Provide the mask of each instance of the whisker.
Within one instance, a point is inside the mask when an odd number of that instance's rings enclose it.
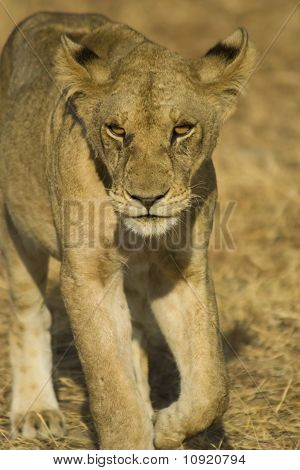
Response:
[[[204,182],[200,182],[196,184],[190,187],[192,188],[189,189],[193,189],[199,187],[203,189],[208,189],[207,183],[206,185]]]

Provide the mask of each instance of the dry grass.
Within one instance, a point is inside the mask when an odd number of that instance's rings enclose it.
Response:
[[[299,422],[300,381],[299,289],[299,145],[297,137],[299,128],[299,12],[292,19],[266,56],[253,77],[248,95],[241,100],[238,112],[225,127],[214,158],[218,175],[221,210],[232,200],[236,201],[236,207],[228,225],[236,246],[234,250],[217,246],[213,239],[211,253],[223,329],[224,333],[231,381],[231,400],[229,409],[224,418],[224,431],[214,430],[194,439],[188,444],[190,448],[283,449],[299,448],[300,427]],[[84,0],[75,10],[103,12],[115,19],[127,22],[155,40],[189,56],[201,55],[216,40],[228,34],[239,25],[247,27],[259,53],[263,52],[294,5],[294,1],[269,0],[248,2],[213,0],[203,2],[192,0],[163,0],[159,2],[148,0],[104,0],[92,1]],[[0,277],[1,318],[0,323],[1,358],[0,421],[0,440],[2,449],[41,448],[69,449],[76,448],[95,448],[95,437],[88,409],[85,388],[80,367],[73,348],[65,357],[55,375],[58,395],[67,419],[69,434],[65,439],[54,441],[9,441],[8,416],[10,384],[7,348],[8,292],[4,278]],[[57,264],[52,264],[49,299],[54,315],[54,347],[56,360],[60,357],[71,338],[59,299],[56,279]],[[62,9],[63,1],[39,1],[3,0],[16,21],[39,9]],[[0,6],[2,45],[12,26],[10,20]],[[65,10],[71,10],[73,2],[65,2]]]

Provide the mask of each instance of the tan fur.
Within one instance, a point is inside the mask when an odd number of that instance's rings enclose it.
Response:
[[[1,244],[10,283],[12,303],[11,360],[13,373],[12,420],[13,430],[29,437],[44,435],[46,430],[61,436],[64,426],[51,381],[50,314],[43,300],[49,254],[61,260],[61,287],[87,383],[91,408],[102,449],[133,449],[176,448],[188,437],[209,426],[227,408],[227,383],[213,285],[208,266],[207,251],[217,193],[215,175],[211,157],[221,125],[234,108],[236,100],[253,67],[253,51],[244,30],[239,30],[199,60],[185,59],[150,41],[127,26],[114,23],[98,15],[76,15],[40,13],[26,20],[20,25],[24,35],[15,30],[7,42],[1,58],[0,167]],[[154,318],[175,358],[181,379],[179,400],[154,414],[150,403],[147,358],[147,341],[151,341],[150,315]],[[188,124],[189,135],[176,137],[172,128]],[[125,129],[125,138],[113,134],[111,124]]]

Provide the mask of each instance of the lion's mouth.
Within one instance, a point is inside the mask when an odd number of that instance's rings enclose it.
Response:
[[[162,216],[150,214],[142,214],[144,215],[132,216],[126,217],[126,219],[130,219],[137,222],[138,223],[148,223],[157,224],[165,220],[171,218],[167,216]]]
[[[154,215],[150,214],[145,214],[147,215],[140,215],[135,218],[142,219],[151,219],[159,217],[159,216]]]
[[[140,220],[142,219],[146,220],[151,219],[164,219],[169,217],[171,216],[166,216],[154,215],[149,213],[145,215],[141,215],[134,217],[132,217]]]
[[[178,217],[180,213],[188,207],[190,202],[186,197],[179,199],[181,200],[168,201],[168,203],[160,204],[156,203],[149,208],[151,209],[147,209],[141,205],[135,205],[117,196],[112,192],[110,192],[111,199],[114,207],[118,213],[125,219],[136,221],[144,222],[155,222],[171,220]]]
[[[129,230],[134,232],[143,236],[157,236],[161,235],[165,233],[178,222],[178,217],[154,215],[150,214],[134,216],[128,216],[124,218],[125,224]]]

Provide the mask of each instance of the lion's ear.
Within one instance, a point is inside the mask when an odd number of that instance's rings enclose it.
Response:
[[[244,28],[240,28],[224,40],[218,43],[206,53],[198,63],[198,72],[200,76],[201,82],[206,84],[210,90],[219,100],[223,112],[222,117],[224,120],[233,112],[237,97],[244,89],[254,67],[255,57],[255,50],[249,41],[247,32]]]
[[[56,76],[64,91],[66,91],[68,96],[69,96],[76,92],[87,90],[91,85],[93,81],[98,83],[106,78],[107,74],[106,68],[102,62],[100,57],[90,48],[85,45],[79,44],[75,42],[66,35],[65,34],[61,36],[61,44],[56,59],[55,66]]]

